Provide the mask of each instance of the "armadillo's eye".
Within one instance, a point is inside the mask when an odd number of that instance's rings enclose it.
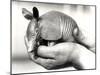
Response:
[[[35,36],[35,34],[33,33],[30,35]]]

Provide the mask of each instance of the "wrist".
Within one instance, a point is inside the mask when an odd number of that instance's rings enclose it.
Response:
[[[83,46],[82,46],[78,44],[77,44],[75,49],[73,53],[73,59],[72,63],[73,63],[75,68],[78,69],[94,69],[95,67],[95,54]]]

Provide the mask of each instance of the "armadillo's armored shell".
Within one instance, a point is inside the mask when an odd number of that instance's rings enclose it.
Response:
[[[43,15],[42,15],[40,19],[41,33],[41,37],[46,40],[57,40],[61,38],[61,33],[60,26],[60,22],[58,18],[58,16],[56,16],[52,13],[47,13]]]
[[[69,19],[72,19],[70,17],[62,13],[55,11],[50,11],[52,12],[47,12],[47,13],[41,16],[39,22],[41,30],[41,37],[46,40],[57,40],[63,37],[62,34],[63,36],[63,31],[61,31],[65,28],[63,27],[68,27],[71,29],[66,28],[66,30],[70,30],[70,33],[67,35],[73,34],[71,33],[73,25],[72,27],[70,23],[70,26],[64,26],[67,24],[67,20],[69,24]]]

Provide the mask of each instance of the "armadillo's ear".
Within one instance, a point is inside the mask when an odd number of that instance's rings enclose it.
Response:
[[[39,12],[37,8],[35,7],[33,7],[33,17],[38,20],[39,16]]]
[[[22,13],[25,18],[29,20],[32,20],[33,18],[33,14],[26,9],[24,8],[22,8]]]

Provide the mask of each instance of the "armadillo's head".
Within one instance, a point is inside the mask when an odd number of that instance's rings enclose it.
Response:
[[[33,13],[29,12],[27,9],[23,8],[22,11],[22,12],[24,16],[27,20],[30,20],[30,22],[27,29],[27,34],[28,40],[33,36],[35,36],[36,31],[39,27],[40,31],[40,37],[41,35],[42,39],[49,40],[58,40],[61,36],[59,24],[56,24],[56,22],[55,18],[50,18],[50,16],[55,16],[53,15],[48,15],[52,13],[46,13],[46,15],[44,14],[43,16],[39,17],[39,12],[37,8],[35,7],[33,7]]]
[[[32,36],[33,37],[36,35],[37,31],[37,30],[39,27],[38,23],[39,13],[37,8],[35,7],[34,6],[32,11],[34,12],[32,13],[26,9],[24,8],[22,9],[22,13],[27,20],[30,20],[27,30],[26,34],[29,41],[30,40]]]

